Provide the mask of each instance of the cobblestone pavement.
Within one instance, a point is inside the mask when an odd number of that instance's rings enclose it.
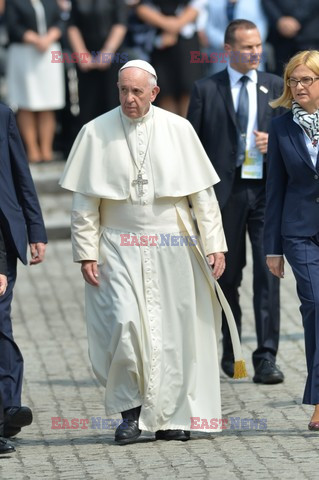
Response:
[[[254,385],[251,379],[234,381],[221,375],[223,414],[228,420],[228,428],[218,434],[195,433],[187,443],[155,441],[151,434],[143,434],[137,444],[121,447],[113,443],[114,430],[105,429],[53,429],[52,418],[77,419],[105,418],[103,407],[103,389],[99,387],[92,373],[87,352],[86,328],[83,317],[83,285],[78,266],[72,263],[70,241],[64,240],[49,243],[46,261],[39,266],[27,267],[20,265],[13,310],[14,332],[25,359],[25,375],[23,402],[34,410],[34,423],[25,429],[14,440],[17,452],[13,455],[0,458],[0,478],[4,480],[65,479],[113,480],[172,479],[190,478],[223,480],[276,479],[313,479],[319,476],[316,472],[318,453],[319,434],[308,432],[307,425],[313,408],[300,405],[306,370],[305,364],[303,334],[292,275],[288,272],[282,284],[282,323],[280,348],[278,362],[286,376],[285,383],[276,386]],[[241,296],[244,316],[243,347],[250,375],[252,375],[251,353],[255,347],[251,294],[251,272],[249,264],[246,269]],[[255,425],[267,429],[257,429],[245,419],[256,419]]]

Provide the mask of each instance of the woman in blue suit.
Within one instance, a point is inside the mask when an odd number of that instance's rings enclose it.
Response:
[[[282,106],[288,108],[289,112],[273,120],[269,137],[268,157],[267,197],[264,240],[268,266],[271,273],[280,278],[284,276],[284,255],[291,266],[297,283],[297,290],[301,305],[300,309],[304,326],[306,357],[308,374],[302,403],[314,405],[315,409],[308,427],[311,430],[319,430],[319,157],[318,153],[319,135],[319,50],[301,52],[292,57],[285,69],[284,76],[285,87],[282,96],[271,103],[272,107]]]

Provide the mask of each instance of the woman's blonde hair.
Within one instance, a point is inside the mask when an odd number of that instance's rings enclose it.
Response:
[[[284,74],[284,89],[283,94],[278,98],[268,103],[272,108],[283,107],[290,109],[292,107],[292,103],[293,97],[291,92],[291,88],[287,85],[287,81],[290,77],[294,69],[301,65],[304,65],[314,72],[315,75],[319,76],[319,50],[306,50],[298,53],[291,58],[285,67]]]

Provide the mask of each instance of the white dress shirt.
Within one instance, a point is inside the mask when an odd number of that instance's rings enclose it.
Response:
[[[239,98],[239,94],[242,84],[240,80],[243,75],[246,75],[249,79],[246,85],[248,93],[249,103],[249,114],[247,132],[247,146],[246,144],[248,150],[256,145],[255,136],[253,132],[255,130],[257,130],[257,74],[256,70],[251,70],[245,74],[238,72],[228,65],[227,69],[229,74],[230,80],[230,84],[234,108],[236,113],[238,106]]]

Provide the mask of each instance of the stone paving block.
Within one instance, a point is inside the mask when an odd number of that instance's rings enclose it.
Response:
[[[14,332],[25,359],[24,403],[30,405],[34,412],[34,423],[15,438],[17,453],[0,460],[0,480],[59,480],[63,479],[116,480],[135,480],[192,478],[226,480],[312,479],[318,455],[318,435],[306,430],[312,407],[300,405],[306,371],[302,327],[293,279],[288,269],[282,285],[282,322],[280,347],[278,361],[286,377],[284,384],[274,386],[256,385],[252,382],[251,354],[256,344],[251,295],[251,261],[249,256],[241,293],[244,317],[242,342],[250,379],[235,381],[221,374],[223,415],[231,425],[231,418],[248,419],[267,419],[266,431],[230,427],[218,434],[193,433],[191,441],[187,443],[154,441],[154,435],[147,433],[134,446],[117,446],[114,442],[114,430],[91,429],[91,418],[106,418],[103,405],[104,392],[95,379],[88,358],[85,321],[83,316],[84,290],[78,265],[72,263],[70,241],[59,241],[49,243],[46,262],[39,266],[27,268],[20,265],[13,306]],[[52,417],[88,419],[90,423],[88,429],[52,429]]]

